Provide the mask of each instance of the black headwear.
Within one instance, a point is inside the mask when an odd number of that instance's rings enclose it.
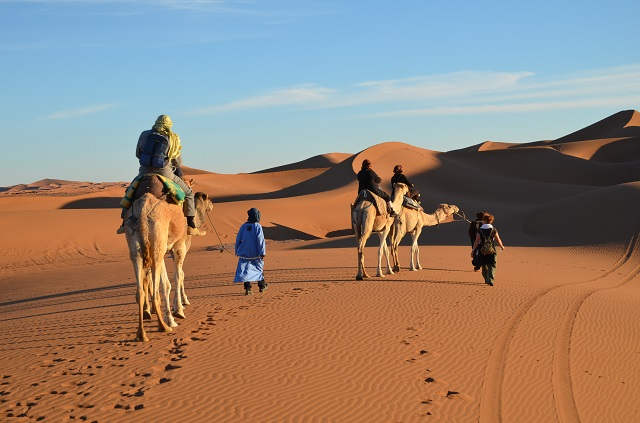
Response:
[[[362,163],[361,169],[363,170],[366,169],[371,166],[371,162],[367,159],[365,159]]]
[[[260,211],[256,208],[252,208],[247,211],[248,217],[248,222],[255,223],[260,221]]]

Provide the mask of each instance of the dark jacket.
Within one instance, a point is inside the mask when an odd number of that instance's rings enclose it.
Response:
[[[414,186],[403,173],[395,173],[391,180],[391,182],[392,186],[397,183],[403,183],[407,185],[410,190],[414,190]]]
[[[372,169],[368,168],[369,169],[364,169],[357,173],[357,177],[359,185],[358,192],[365,190],[369,190],[375,193],[381,197],[386,201],[390,201],[389,195],[379,188],[378,184],[381,182],[381,179]]]

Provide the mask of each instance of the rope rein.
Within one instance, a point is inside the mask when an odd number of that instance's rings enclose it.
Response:
[[[208,220],[218,239],[220,246],[220,252],[226,252],[230,254],[235,256],[235,254],[230,251],[225,247],[217,230],[209,213],[208,209],[205,214],[206,215]]]

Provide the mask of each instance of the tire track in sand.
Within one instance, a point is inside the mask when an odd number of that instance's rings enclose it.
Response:
[[[636,265],[624,276],[611,286],[592,289],[578,296],[574,301],[561,322],[554,346],[553,368],[552,379],[557,416],[561,423],[570,422],[580,422],[579,415],[573,392],[570,362],[571,340],[576,319],[580,309],[586,300],[595,293],[603,290],[620,288],[640,274],[640,265]],[[630,242],[631,246],[627,250],[621,264],[617,266],[617,270],[630,261],[631,257],[640,251],[640,233],[636,233]],[[613,273],[614,269],[603,276]]]
[[[479,422],[502,422],[502,397],[506,363],[510,347],[516,331],[526,314],[543,298],[554,291],[560,288],[598,282],[623,267],[640,248],[640,233],[636,232],[629,240],[622,255],[607,271],[595,278],[585,281],[554,285],[540,292],[527,301],[514,313],[505,326],[505,330],[499,335],[495,342],[488,359],[483,382],[480,404]],[[556,387],[561,391],[561,387],[567,386],[567,378],[570,387],[569,349],[570,335],[580,305],[596,290],[592,290],[587,296],[572,307],[563,322],[562,330],[569,331],[569,335],[564,337],[566,341],[562,344],[558,343],[553,349],[559,353],[554,354],[554,373],[553,384],[556,401],[556,407],[560,406],[564,411],[557,417],[571,419],[573,415],[577,415],[572,389],[566,390],[558,397]],[[631,272],[629,280],[636,276]],[[564,350],[566,346],[566,353],[559,352]],[[565,376],[556,376],[563,373]],[[571,313],[575,308],[575,314]]]

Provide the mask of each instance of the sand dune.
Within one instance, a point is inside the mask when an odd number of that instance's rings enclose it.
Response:
[[[0,345],[0,415],[5,419],[105,421],[201,421],[203,416],[218,421],[446,421],[462,422],[535,421],[639,421],[636,404],[640,391],[637,357],[640,281],[640,113],[624,111],[556,140],[522,143],[486,142],[460,150],[439,152],[399,142],[379,143],[354,154],[332,153],[248,174],[222,174],[187,167],[186,174],[214,200],[213,221],[223,244],[231,245],[249,207],[259,207],[268,244],[267,266],[268,293],[245,299],[231,282],[236,259],[230,254],[212,251],[220,242],[210,227],[210,236],[196,239],[186,263],[186,289],[193,304],[173,335],[150,331],[150,344],[134,343],[135,317],[133,277],[123,237],[114,234],[119,222],[119,201],[127,183],[94,183],[45,179],[0,190],[0,290],[0,325],[4,330]],[[390,275],[383,281],[354,282],[356,256],[350,231],[349,206],[356,194],[355,176],[365,158],[370,160],[388,192],[394,164],[402,163],[407,175],[422,192],[426,210],[442,202],[456,204],[470,215],[482,209],[493,211],[508,250],[499,255],[498,286],[489,289],[470,268],[466,222],[425,228],[420,240],[424,270]],[[367,266],[374,266],[376,250],[373,238],[366,252]],[[401,266],[407,265],[408,248],[401,247]]]

